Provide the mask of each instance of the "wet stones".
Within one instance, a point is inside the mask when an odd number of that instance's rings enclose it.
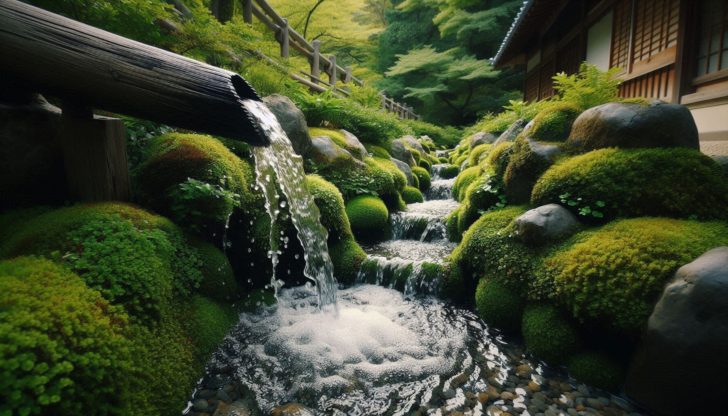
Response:
[[[560,205],[556,204],[548,204],[530,210],[523,214],[515,220],[517,238],[526,243],[532,245],[540,245],[544,243],[562,240],[572,235],[579,230],[580,224],[576,217],[568,210]]]
[[[296,153],[300,155],[305,155],[311,147],[311,139],[309,135],[306,120],[304,115],[288,97],[278,94],[274,94],[263,98],[263,101],[267,106],[275,115],[278,121],[290,140]]]

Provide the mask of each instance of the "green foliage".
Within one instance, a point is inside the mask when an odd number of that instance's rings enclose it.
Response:
[[[366,258],[366,254],[352,237],[341,240],[329,246],[329,252],[334,268],[335,277],[339,283],[346,284],[353,284],[356,278],[362,263]]]
[[[389,159],[391,156],[388,151],[384,148],[380,146],[372,145],[365,145],[365,147],[370,154],[375,157],[387,159]]]
[[[475,181],[479,177],[481,172],[479,167],[469,167],[459,173],[453,185],[453,194],[458,201],[463,201],[466,195],[466,192],[471,183]]]
[[[443,148],[450,148],[456,145],[461,134],[459,129],[450,126],[444,127],[418,120],[402,120],[402,122],[411,128],[416,136],[427,136],[431,138],[435,146]]]
[[[194,341],[196,345],[195,352],[197,356],[198,362],[204,362],[217,347],[233,325],[237,322],[238,314],[229,304],[219,303],[202,296],[194,295],[189,302],[189,318],[186,323],[188,326],[188,333],[194,334]]]
[[[625,376],[625,372],[623,366],[615,360],[604,354],[595,352],[583,352],[570,358],[568,362],[568,368],[569,372],[573,377],[582,382],[600,388],[613,391],[618,391],[624,380]]]
[[[228,259],[224,253],[216,247],[206,242],[198,240],[190,242],[200,260],[200,268],[202,276],[197,292],[215,301],[224,301],[231,302],[239,299],[242,295],[241,290],[234,276],[232,268]]]
[[[572,354],[578,350],[581,344],[577,331],[572,323],[555,306],[543,304],[526,306],[523,314],[522,325],[522,334],[528,351],[544,361],[554,364],[561,364]]]
[[[126,131],[127,139],[127,154],[129,166],[134,168],[142,162],[144,155],[149,144],[154,137],[168,133],[172,131],[171,127],[159,124],[154,122],[127,117],[122,117]]]
[[[582,111],[592,107],[610,102],[619,101],[619,86],[622,81],[616,75],[622,70],[618,68],[612,68],[605,72],[600,70],[595,66],[585,62],[581,64],[579,72],[571,75],[567,75],[563,72],[558,74],[553,77],[554,88],[560,101],[572,104]]]
[[[381,240],[385,235],[385,231],[388,227],[388,211],[386,206],[382,200],[376,197],[365,195],[354,198],[346,204],[346,212],[350,222],[352,230],[357,238],[366,241],[372,241]]]
[[[539,141],[562,142],[566,140],[570,133],[572,124],[581,112],[580,108],[568,101],[563,103],[555,103],[546,107],[533,119],[533,125],[528,133],[529,137]]]
[[[423,202],[424,198],[422,194],[419,189],[410,186],[406,186],[402,193],[402,197],[406,204]]]
[[[77,275],[46,260],[28,257],[20,257],[0,263],[0,413],[7,415],[51,414],[62,415],[86,414],[89,408],[100,414],[122,414],[120,399],[127,387],[126,375],[130,366],[129,342],[123,336],[126,324],[125,314],[107,303],[95,290],[89,289]]]
[[[420,166],[412,167],[412,174],[418,178],[419,189],[423,192],[430,188],[431,184],[431,179],[428,171]]]
[[[502,284],[496,281],[485,279],[481,279],[477,287],[475,297],[475,304],[480,317],[486,322],[498,328],[509,331],[515,331],[519,329],[524,305],[523,299],[516,293]]]
[[[661,291],[677,269],[711,248],[728,244],[728,225],[723,222],[701,222],[659,218],[639,218],[615,221],[600,228],[581,232],[565,242],[544,260],[543,265],[538,271],[535,284],[537,296],[553,298],[562,304],[579,320],[602,322],[619,331],[637,331],[644,325]]]
[[[521,100],[510,100],[507,105],[503,106],[503,111],[496,113],[488,113],[474,125],[465,131],[468,136],[480,132],[499,134],[505,131],[514,123],[520,119],[527,121],[531,120],[544,108],[548,105],[548,101],[535,101],[527,103]]]
[[[695,150],[689,149],[645,149],[621,150],[612,148],[597,150],[565,160],[551,167],[536,183],[531,198],[533,205],[538,206],[567,200],[567,207],[578,214],[593,215],[594,209],[603,215],[603,221],[618,217],[663,216],[682,218],[721,219],[728,218],[728,184],[722,176],[721,168],[710,158]]]

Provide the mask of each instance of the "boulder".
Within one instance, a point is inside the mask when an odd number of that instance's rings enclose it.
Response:
[[[396,139],[391,141],[390,148],[390,153],[392,157],[399,160],[404,162],[410,166],[415,166],[415,160],[411,150],[405,145],[405,141],[401,139]]]
[[[358,160],[362,160],[368,155],[368,151],[366,149],[357,137],[353,134],[347,131],[342,129],[340,131],[343,135],[347,150]]]
[[[583,152],[609,147],[632,148],[657,147],[683,147],[699,149],[698,131],[690,111],[682,105],[654,101],[649,104],[629,103],[608,103],[586,110],[575,120],[567,142],[570,149]]]
[[[311,160],[317,165],[323,167],[347,168],[348,167],[365,167],[364,163],[356,159],[346,150],[337,145],[329,136],[319,136],[312,138],[311,147],[308,153],[307,158]]]
[[[403,142],[412,149],[417,151],[421,154],[425,154],[426,152],[424,148],[418,139],[413,136],[409,135],[407,135],[402,137],[398,140],[404,141]]]
[[[512,152],[503,177],[504,186],[509,202],[517,204],[526,203],[530,200],[533,187],[539,178],[554,162],[561,153],[561,148],[557,145],[540,142],[521,136],[516,141],[512,147]]]
[[[491,133],[483,132],[478,132],[471,136],[469,148],[472,149],[477,146],[481,144],[492,144],[499,138]]]
[[[548,242],[552,242],[562,240],[576,233],[580,229],[580,224],[576,217],[568,210],[560,205],[556,204],[547,204],[528,211],[520,216],[515,220],[516,229],[515,236],[525,243],[532,245],[540,245]]]
[[[292,143],[295,152],[303,157],[311,147],[311,139],[308,132],[308,128],[304,114],[295,105],[288,97],[278,94],[274,94],[263,98],[263,100],[270,110],[273,112]]]
[[[728,351],[728,247],[720,247],[708,251],[689,264],[682,266],[675,274],[674,280],[665,288],[650,317],[641,347],[635,355],[627,376],[625,389],[629,396],[655,414],[675,415],[696,414],[717,414],[721,405],[716,402],[728,394],[728,359],[726,355]]]
[[[407,178],[407,184],[410,186],[414,186],[414,177],[411,169],[409,165],[402,161],[394,158],[390,158],[391,161],[396,165],[398,169],[404,173]]]
[[[528,125],[526,121],[522,119],[516,121],[493,142],[494,146],[506,142],[513,142],[524,129]]]

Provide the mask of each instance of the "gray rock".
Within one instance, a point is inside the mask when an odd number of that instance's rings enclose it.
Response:
[[[208,401],[204,399],[197,399],[193,402],[192,406],[193,410],[199,411],[203,412],[207,410],[209,405]]]
[[[516,220],[516,230],[515,235],[522,241],[528,244],[537,245],[543,244],[549,242],[562,240],[572,235],[579,230],[580,224],[576,217],[569,211],[560,205],[556,204],[548,204],[530,210],[520,216]]]
[[[483,144],[492,144],[499,138],[491,133],[483,132],[478,132],[471,136],[469,147],[472,149],[477,146]]]
[[[520,119],[515,122],[505,131],[499,136],[493,144],[496,145],[506,142],[513,142],[521,133],[527,125],[527,121]]]
[[[586,110],[575,120],[567,143],[571,149],[584,152],[606,147],[634,148],[657,147],[661,148],[676,147],[683,147],[699,149],[698,133],[696,125],[690,112],[686,107],[676,104],[669,104],[658,101],[654,101],[648,105],[633,103],[608,103]]]
[[[391,142],[390,147],[390,153],[392,157],[399,160],[404,162],[410,166],[415,166],[415,161],[412,152],[406,145],[405,141],[401,139],[396,139]]]
[[[364,163],[356,159],[346,150],[337,145],[329,136],[319,136],[312,138],[311,142],[312,146],[309,151],[307,157],[319,166],[350,167],[363,167]]]
[[[410,167],[408,164],[398,159],[390,158],[390,159],[397,167],[400,171],[404,173],[407,178],[407,182],[409,186],[414,186],[414,176]]]
[[[642,345],[634,357],[627,376],[625,389],[628,395],[641,405],[657,414],[673,415],[694,414],[714,414],[716,399],[725,397],[728,392],[728,360],[726,356],[728,352],[728,247],[719,247],[705,253],[692,262],[681,267],[676,273],[674,279],[664,290],[649,319]]]
[[[343,134],[346,145],[346,149],[358,160],[363,160],[364,157],[368,156],[368,152],[358,138],[354,134],[342,129],[339,131]]]
[[[409,135],[407,135],[402,137],[399,140],[403,141],[405,143],[411,148],[417,151],[421,154],[427,153],[426,152],[424,148],[418,139],[413,136]],[[426,137],[428,136],[424,136],[422,137]]]
[[[510,159],[503,178],[505,191],[510,203],[520,204],[529,202],[533,187],[540,176],[553,164],[557,157],[562,151],[558,145],[539,142],[521,135],[515,142],[512,148],[512,155]]]
[[[295,105],[288,97],[278,94],[274,94],[263,98],[263,100],[268,107],[275,115],[291,142],[296,153],[302,156],[306,155],[311,147],[311,139],[308,132],[308,128],[304,114]]]

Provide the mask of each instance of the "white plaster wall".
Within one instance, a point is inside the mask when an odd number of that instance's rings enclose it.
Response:
[[[718,105],[708,106],[697,108],[691,108],[690,110],[695,120],[699,132],[701,136],[701,140],[728,140],[728,103]]]
[[[613,12],[610,11],[590,27],[587,34],[587,48],[586,61],[594,65],[600,69],[605,70],[609,69],[610,61],[610,55],[612,34]]]

